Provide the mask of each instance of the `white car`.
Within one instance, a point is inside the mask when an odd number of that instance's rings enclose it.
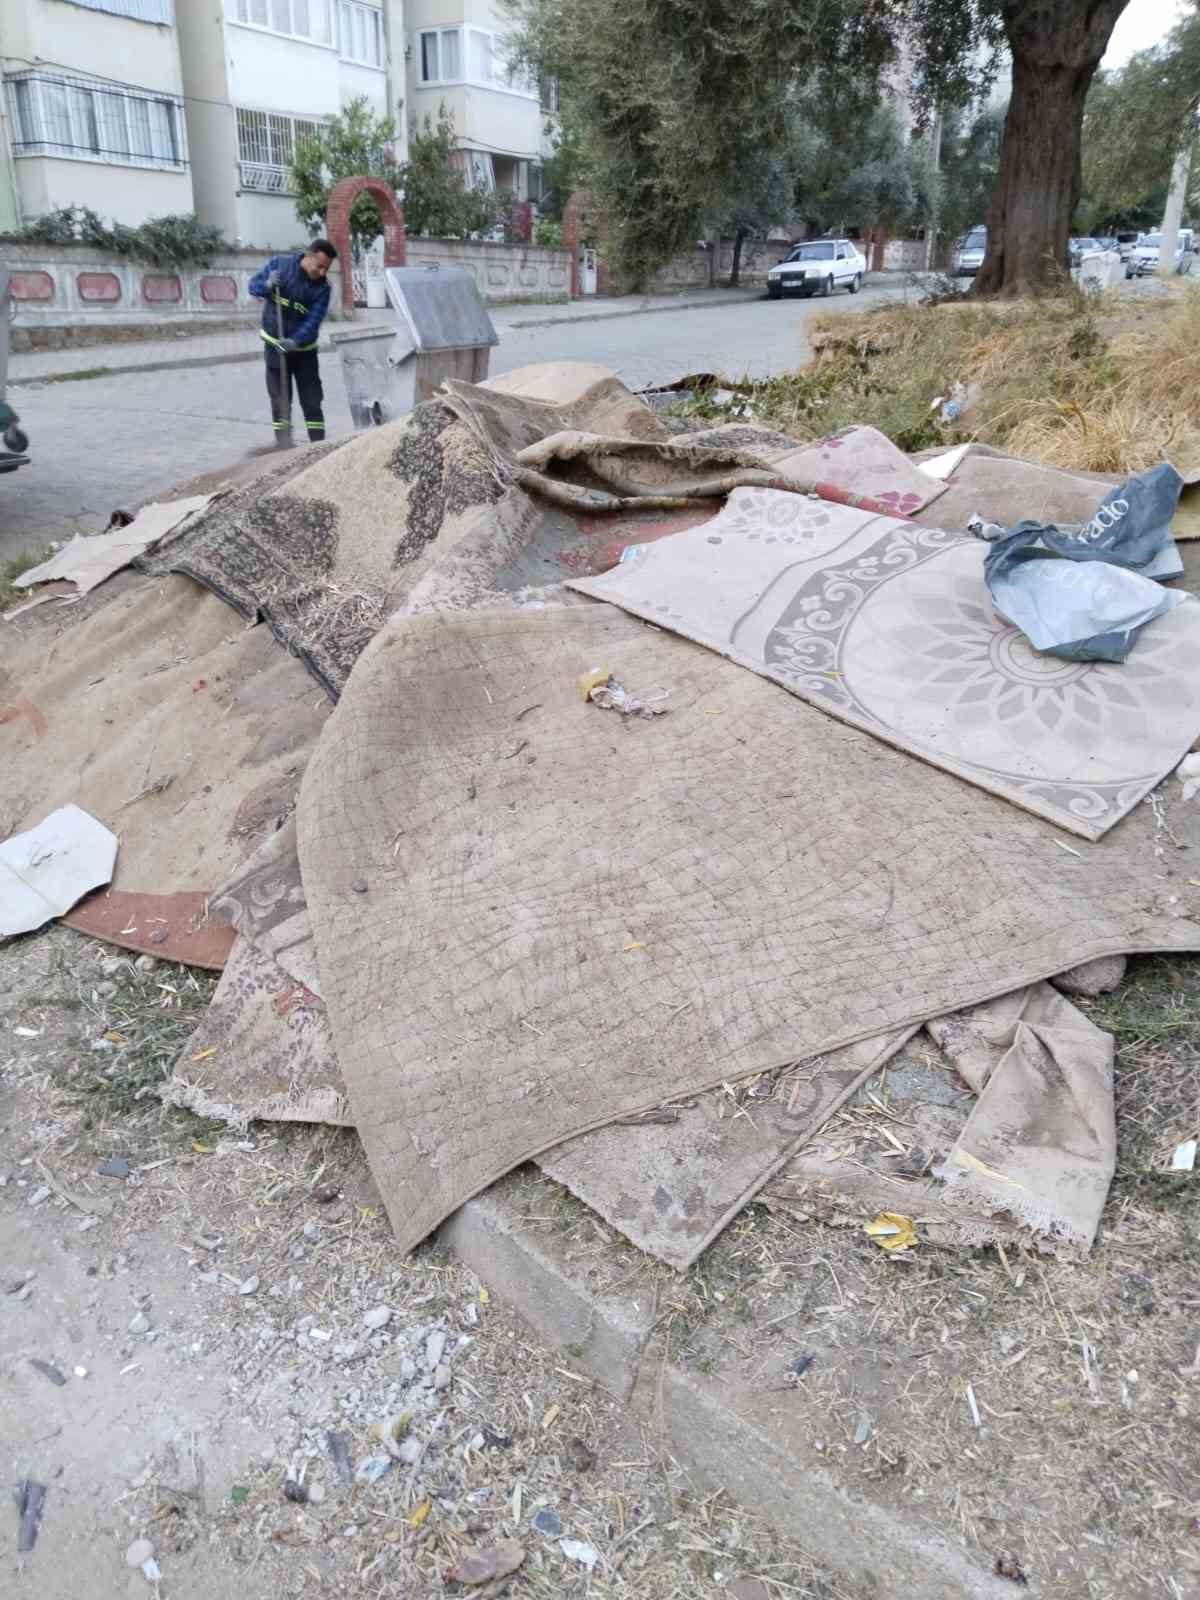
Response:
[[[1159,268],[1162,240],[1161,231],[1141,235],[1133,249],[1126,267],[1126,277],[1155,275]],[[1181,228],[1179,232],[1176,259],[1176,270],[1180,273],[1190,272],[1192,262],[1193,233],[1191,229]]]
[[[853,242],[842,239],[824,239],[804,242],[795,246],[784,260],[767,273],[768,296],[773,299],[780,299],[786,291],[796,290],[808,297],[815,294],[830,295],[837,288],[844,288],[853,294],[859,291],[868,265]]]

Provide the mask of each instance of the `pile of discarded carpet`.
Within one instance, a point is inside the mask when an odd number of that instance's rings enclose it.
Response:
[[[677,438],[602,369],[545,367],[477,388],[456,383],[405,421],[296,459],[226,496],[156,544],[141,579],[72,628],[69,671],[34,614],[16,623],[0,693],[36,707],[44,727],[10,718],[0,799],[14,828],[70,798],[122,832],[114,894],[134,894],[145,930],[157,896],[197,895],[227,940],[217,998],[166,1088],[167,1099],[234,1124],[279,1117],[357,1125],[402,1248],[414,1246],[472,1194],[532,1158],[645,1249],[684,1267],[753,1196],[834,1221],[891,1213],[936,1240],[1036,1239],[1048,1249],[1091,1242],[1113,1172],[1112,1042],[1046,979],[1108,957],[1062,987],[1116,982],[1122,953],[1200,948],[1200,894],[1176,865],[1176,847],[1200,843],[1192,809],[1141,804],[1200,735],[1200,607],[1185,598],[1148,621],[1121,665],[1047,655],[995,611],[969,521],[1082,525],[1113,486],[972,449],[943,460],[911,461],[869,428],[809,446],[742,424]],[[857,1165],[821,1130],[889,1061],[912,1093],[895,1162]],[[70,735],[69,710],[94,693],[101,725]],[[134,641],[114,667],[117,630]]]

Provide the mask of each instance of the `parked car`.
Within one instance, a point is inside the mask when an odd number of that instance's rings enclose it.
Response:
[[[0,472],[10,472],[29,462],[28,449],[28,437],[20,426],[18,413],[6,402],[7,374],[10,339],[10,324],[13,312],[13,304],[10,291],[10,273],[0,268],[0,442]]]
[[[1158,273],[1162,242],[1162,232],[1141,234],[1126,264],[1126,279]],[[1193,259],[1193,231],[1189,228],[1180,228],[1176,256],[1176,271],[1181,274],[1190,272]]]
[[[960,238],[954,252],[952,262],[952,274],[956,276],[973,276],[979,269],[986,253],[987,241],[987,229],[982,225],[973,228]]]
[[[1098,252],[1103,248],[1099,240],[1092,237],[1070,238],[1069,245],[1069,257],[1071,266],[1076,268],[1080,265],[1084,254]]]
[[[867,269],[867,262],[852,241],[841,239],[823,239],[803,242],[795,246],[784,260],[768,272],[767,282],[769,298],[780,299],[786,291],[796,290],[806,296],[817,294],[830,295],[837,288],[845,288],[852,294],[858,293]]]

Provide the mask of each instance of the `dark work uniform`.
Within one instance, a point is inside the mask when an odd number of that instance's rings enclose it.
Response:
[[[328,282],[311,280],[301,267],[302,252],[272,257],[250,282],[249,294],[265,301],[260,333],[265,345],[266,380],[276,438],[290,429],[292,386],[295,385],[310,441],[324,439],[323,395],[317,349],[320,327],[329,307],[330,293]],[[282,337],[294,341],[299,348],[290,354],[279,349],[280,316],[283,330]],[[279,274],[278,288],[269,290],[267,281],[272,271]],[[281,374],[281,363],[286,376],[286,402]]]

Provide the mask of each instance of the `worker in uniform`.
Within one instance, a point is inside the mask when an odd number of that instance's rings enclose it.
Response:
[[[319,237],[305,251],[272,257],[250,281],[249,294],[265,301],[260,333],[264,344],[266,383],[271,407],[276,449],[289,449],[293,442],[291,421],[292,387],[295,383],[309,442],[325,439],[318,351],[319,330],[329,307],[330,289],[326,277],[338,253],[332,242]]]

